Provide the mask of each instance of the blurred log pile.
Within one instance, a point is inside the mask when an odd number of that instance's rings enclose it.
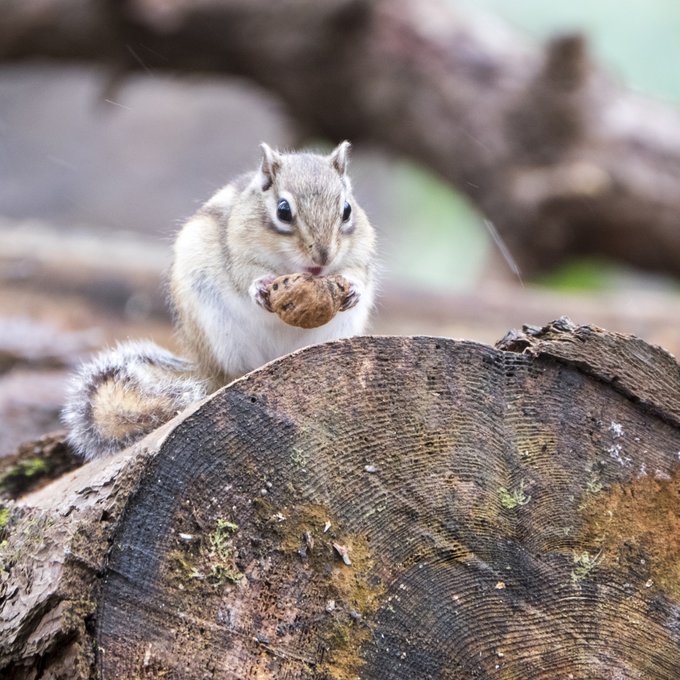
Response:
[[[59,413],[62,408],[67,377],[84,357],[102,346],[132,336],[150,336],[172,348],[171,330],[162,294],[162,271],[168,255],[166,244],[150,243],[138,237],[110,236],[103,240],[80,234],[65,233],[48,225],[0,220],[0,458],[14,451],[19,444],[60,428]]]
[[[303,132],[373,142],[420,161],[465,192],[497,228],[529,275],[572,256],[588,253],[619,259],[640,267],[676,274],[680,273],[680,115],[623,88],[592,63],[582,38],[577,35],[554,38],[544,50],[531,49],[522,39],[443,0],[413,3],[402,0],[331,0],[323,3],[217,0],[188,3],[181,0],[128,0],[119,3],[88,0],[1,0],[0,59],[5,61],[42,57],[103,62],[112,69],[114,81],[130,70],[228,73],[247,77],[281,97]]]

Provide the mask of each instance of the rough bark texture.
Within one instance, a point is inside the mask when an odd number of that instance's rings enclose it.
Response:
[[[37,56],[104,61],[119,72],[131,69],[215,72],[242,75],[279,94],[302,129],[308,133],[375,142],[425,163],[465,192],[497,226],[526,273],[549,267],[567,256],[591,253],[622,259],[640,267],[680,273],[680,195],[677,190],[680,167],[680,116],[671,110],[621,88],[590,62],[582,37],[558,37],[543,51],[529,49],[525,40],[440,0],[413,3],[402,0],[334,0],[318,3],[225,0],[100,2],[93,0],[1,0],[0,59],[13,60]]]
[[[0,676],[16,679],[52,678],[56,680],[76,680],[96,677],[96,639],[91,632],[114,530],[118,525],[128,499],[144,467],[143,455],[134,459],[129,451],[101,465],[83,467],[33,495],[26,496],[20,506],[8,501],[0,511]]]
[[[9,508],[4,529],[0,666],[20,677],[89,678],[97,670],[102,677],[263,678],[534,678],[601,677],[667,679],[680,675],[680,462],[680,368],[666,352],[632,338],[560,320],[545,328],[511,334],[499,348],[438,338],[360,338],[309,348],[270,365],[229,386],[131,452],[87,466]]]

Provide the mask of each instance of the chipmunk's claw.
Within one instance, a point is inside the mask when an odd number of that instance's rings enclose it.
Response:
[[[270,286],[276,277],[272,275],[267,275],[254,280],[249,289],[250,296],[256,304],[267,311],[272,312],[273,310],[270,303]]]
[[[357,288],[354,284],[350,283],[349,290],[345,294],[344,298],[340,307],[340,311],[346,311],[352,308],[357,305],[361,297],[359,292]]]

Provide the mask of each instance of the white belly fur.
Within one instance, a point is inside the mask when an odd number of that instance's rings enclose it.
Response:
[[[290,352],[311,345],[360,334],[364,331],[371,305],[371,297],[366,290],[364,296],[354,308],[337,314],[330,322],[316,329],[302,329],[285,324],[278,316],[259,308],[251,299],[241,299],[231,295],[228,304],[223,299],[209,308],[203,307],[200,314],[200,323],[207,330],[206,336],[210,338],[213,352],[225,372],[232,376],[242,375]]]

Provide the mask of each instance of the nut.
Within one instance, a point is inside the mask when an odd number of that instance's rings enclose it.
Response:
[[[297,273],[278,277],[269,285],[269,303],[272,310],[287,324],[306,329],[316,328],[329,322],[340,309],[350,290],[350,285],[342,276],[315,277],[308,273]]]

